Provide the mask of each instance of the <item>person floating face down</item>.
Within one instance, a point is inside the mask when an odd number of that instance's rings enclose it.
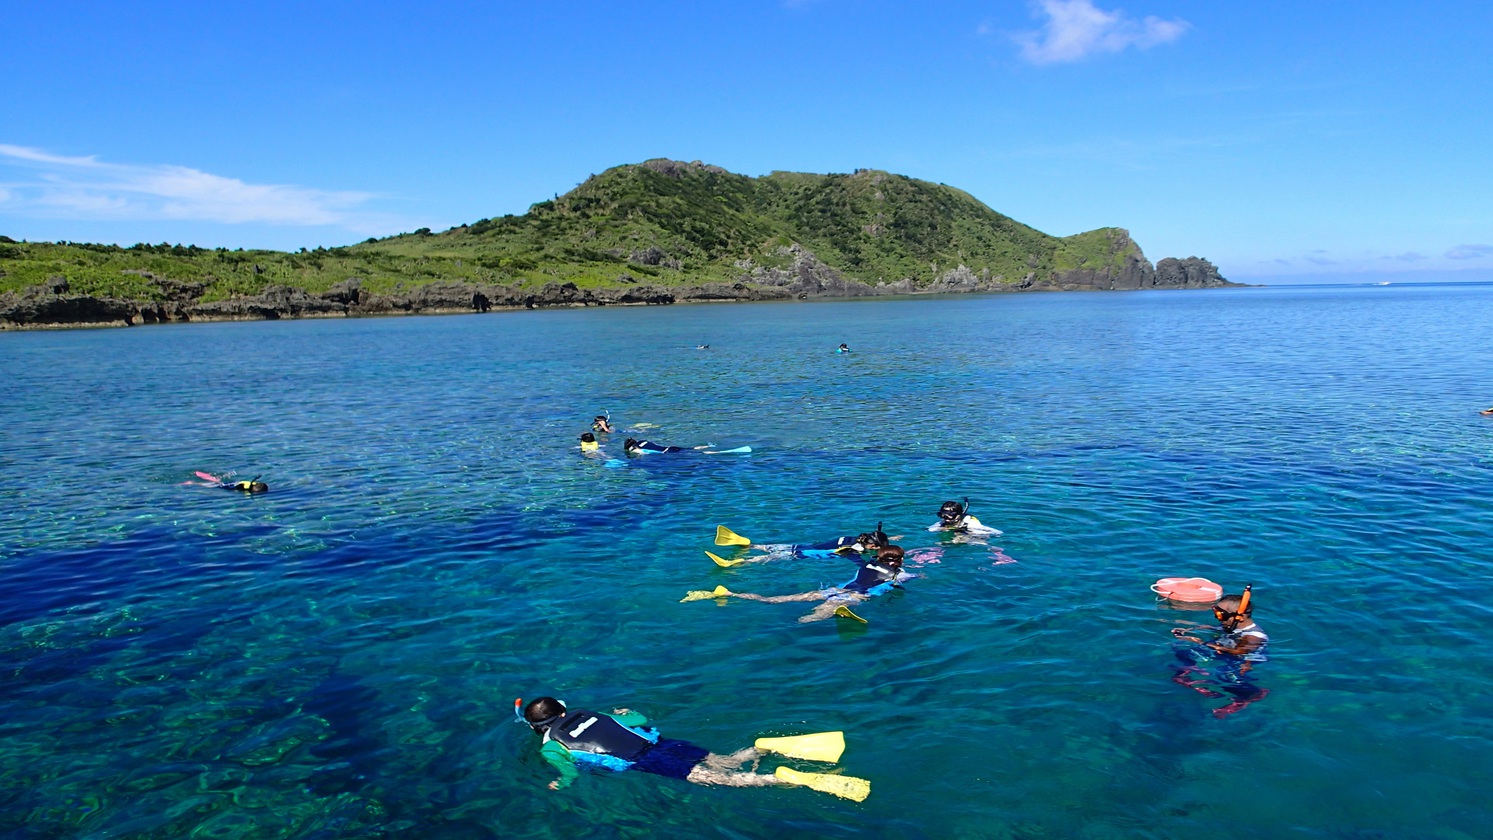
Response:
[[[997,536],[1003,533],[999,530],[983,524],[976,518],[968,513],[968,498],[962,503],[952,500],[943,502],[937,514],[939,520],[927,529],[934,532],[942,531],[975,536]]]
[[[746,547],[764,552],[759,555],[743,558],[738,563],[771,561],[785,559],[820,559],[838,556],[860,555],[869,552],[875,552],[891,543],[879,523],[873,532],[866,532],[853,536],[843,536],[832,540],[811,544],[751,544]]]
[[[1211,698],[1233,697],[1232,703],[1213,711],[1214,717],[1223,718],[1265,698],[1270,691],[1256,685],[1251,671],[1256,663],[1267,661],[1268,634],[1252,620],[1252,589],[1247,587],[1242,595],[1225,595],[1213,606],[1213,616],[1220,622],[1215,637],[1209,642],[1190,634],[1183,627],[1172,628],[1174,638],[1194,643],[1175,652],[1179,663],[1172,680]]]
[[[686,447],[660,445],[646,440],[640,440],[628,437],[624,443],[624,453],[631,455],[639,455],[683,452],[690,449],[697,450],[706,450],[710,448],[708,444],[686,448]]]
[[[812,760],[837,761],[844,742],[842,733],[817,733],[805,736],[759,740],[758,747],[749,747],[722,757],[687,741],[662,738],[642,714],[626,709],[616,709],[610,714],[571,708],[553,697],[541,697],[527,704],[520,719],[542,737],[541,754],[560,776],[548,785],[551,790],[560,790],[576,781],[579,766],[612,771],[634,770],[698,784],[740,787],[797,784],[859,801],[869,795],[870,782],[852,777],[799,772],[782,766],[773,774],[755,773],[755,764],[767,750]],[[748,761],[754,762],[753,770],[740,769]],[[838,749],[824,742],[838,740]],[[523,701],[515,700],[515,714]]]
[[[259,480],[259,475],[249,480],[233,481],[230,477],[232,473],[221,476],[216,476],[203,472],[197,472],[196,476],[205,480],[201,482],[185,482],[189,484],[198,484],[219,489],[235,490],[252,495],[268,492],[269,488],[267,484]]]
[[[823,601],[809,613],[799,618],[800,623],[819,621],[835,615],[838,610],[901,587],[901,583],[914,576],[903,570],[904,551],[900,546],[889,545],[879,549],[874,560],[859,562],[856,576],[841,586],[788,595],[774,596],[732,592],[721,586],[712,591],[689,591],[681,602],[731,597],[768,603]]]

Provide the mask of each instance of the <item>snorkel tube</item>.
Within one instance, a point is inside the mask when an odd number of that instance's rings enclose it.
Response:
[[[514,718],[516,722],[527,724],[527,722],[524,718],[521,711],[523,702],[523,698],[515,698],[513,705]]]
[[[1239,606],[1236,615],[1243,617],[1247,617],[1251,598],[1252,588],[1252,584],[1245,586],[1241,597]]]

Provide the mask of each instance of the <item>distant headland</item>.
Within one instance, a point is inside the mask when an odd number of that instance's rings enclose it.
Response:
[[[752,301],[966,292],[1180,289],[1232,287],[1205,258],[1163,259],[1153,266],[1123,228],[1103,228],[1066,237],[1052,237],[998,213],[959,189],[874,170],[835,175],[780,172],[753,178],[705,164],[658,159],[608,169],[563,195],[532,205],[525,215],[485,219],[437,233],[425,229],[348,246],[290,252],[211,249],[169,244],[113,245],[19,242],[0,235],[0,330],[172,322],[479,312],[498,309],[717,301]]]

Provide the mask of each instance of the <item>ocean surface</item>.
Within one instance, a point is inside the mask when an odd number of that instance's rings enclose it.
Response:
[[[1493,830],[1493,500],[1493,343],[1493,286],[1397,285],[1024,295],[494,313],[474,316],[177,325],[131,329],[0,334],[0,838],[1129,838],[1133,837],[1488,838]],[[639,773],[587,774],[560,792],[531,732],[512,718],[512,700],[549,694],[582,708],[640,710],[666,735],[727,753],[764,736],[844,729],[849,746],[835,771],[872,781],[862,804],[797,787],[711,788]],[[797,622],[813,604],[679,599],[700,588],[787,595],[846,581],[849,560],[801,560],[718,568],[705,555],[721,523],[758,542],[812,542],[868,530],[880,522],[908,550],[916,580],[856,608],[870,622]],[[1217,659],[1188,669],[1170,629],[1211,615],[1159,603],[1148,587],[1160,577],[1199,575],[1253,593],[1256,620],[1270,635],[1269,658],[1244,673]],[[1005,533],[980,543],[928,532],[941,501],[969,498],[971,513]],[[675,445],[751,446],[751,454],[621,457],[622,430],[645,424],[639,437]],[[604,410],[617,426],[600,459],[581,456],[576,438]],[[268,482],[260,497],[190,484],[198,470]]]

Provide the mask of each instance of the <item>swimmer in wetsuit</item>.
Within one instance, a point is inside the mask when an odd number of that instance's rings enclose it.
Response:
[[[554,791],[568,786],[578,777],[578,765],[613,771],[635,770],[698,784],[744,787],[798,784],[859,801],[869,794],[869,782],[851,777],[797,772],[783,766],[771,775],[754,772],[765,750],[811,760],[838,761],[839,752],[825,753],[818,740],[832,733],[776,739],[723,756],[683,740],[661,738],[657,730],[646,726],[647,719],[639,713],[620,708],[609,714],[569,708],[553,697],[541,697],[526,705],[521,720],[542,736],[541,754],[561,775],[548,786]],[[804,754],[803,743],[810,741],[819,746]],[[748,761],[754,762],[752,771],[739,769]],[[515,712],[523,701],[515,700]]]
[[[656,444],[646,440],[640,440],[633,438],[628,438],[624,443],[624,451],[630,455],[638,455],[658,453],[672,453],[683,452],[689,449],[700,450],[708,449],[710,445],[704,445],[692,447],[667,446]]]
[[[1229,696],[1234,701],[1211,712],[1216,718],[1224,718],[1267,696],[1270,690],[1257,686],[1251,671],[1256,663],[1267,661],[1268,635],[1252,619],[1251,587],[1247,587],[1242,595],[1226,595],[1214,605],[1213,612],[1220,625],[1214,638],[1206,642],[1181,627],[1172,628],[1174,638],[1194,643],[1174,651],[1179,663],[1172,682],[1191,688],[1209,698],[1219,699]]]
[[[220,477],[199,471],[194,474],[206,480],[199,482],[186,482],[186,484],[193,484],[221,489],[235,490],[253,495],[267,492],[269,488],[267,484],[259,480],[259,476],[247,481],[234,481],[230,479],[232,472]]]
[[[819,621],[835,615],[837,610],[901,587],[902,582],[915,576],[903,570],[904,550],[894,544],[879,549],[873,561],[859,561],[856,577],[838,587],[828,587],[810,592],[778,596],[766,596],[750,593],[731,592],[720,587],[713,591],[690,591],[681,602],[730,597],[769,603],[824,601],[809,613],[799,618],[800,623]]]
[[[890,544],[890,539],[882,530],[879,522],[877,530],[853,536],[844,536],[828,541],[812,544],[750,544],[746,548],[760,550],[762,554],[737,560],[732,564],[764,562],[786,559],[819,559],[838,556],[852,556],[876,551]]]

